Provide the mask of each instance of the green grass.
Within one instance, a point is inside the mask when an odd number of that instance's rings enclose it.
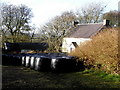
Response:
[[[117,76],[104,73],[105,72],[91,70],[87,70],[79,72],[63,73],[44,72],[40,72],[32,70],[31,69],[20,66],[21,67],[13,66],[4,66],[2,67],[3,71],[2,76],[3,74],[3,79],[2,86],[3,84],[3,89],[10,88],[120,88],[120,76]]]
[[[106,80],[107,82],[107,80],[110,81],[120,82],[120,75],[117,75],[109,74],[104,71],[96,70],[97,71],[90,69],[92,70],[85,70],[84,73],[88,73],[94,75],[96,75],[101,78]]]

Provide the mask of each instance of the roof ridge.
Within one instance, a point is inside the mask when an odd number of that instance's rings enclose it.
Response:
[[[98,31],[89,37],[92,37],[99,33],[102,29],[104,25],[102,27],[102,25],[96,30]]]
[[[87,23],[85,24],[78,24],[78,26],[81,25],[87,25],[98,24],[102,24],[103,26],[103,23]]]
[[[69,36],[69,37],[73,37],[84,38],[90,38],[92,36],[96,35],[96,33],[97,33],[105,26],[101,23],[94,24],[96,23],[92,24],[85,24],[79,25],[71,31],[71,32]]]

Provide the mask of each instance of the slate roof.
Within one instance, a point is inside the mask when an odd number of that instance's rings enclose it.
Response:
[[[85,24],[83,25],[78,25],[71,33],[68,37],[77,38],[89,38],[95,35],[100,31],[101,31],[104,26],[103,24]]]

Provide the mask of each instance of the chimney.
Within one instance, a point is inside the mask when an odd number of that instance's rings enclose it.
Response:
[[[79,21],[74,21],[74,26],[77,26],[79,23]]]
[[[106,26],[110,26],[110,20],[108,20],[104,19],[103,21],[103,25]]]

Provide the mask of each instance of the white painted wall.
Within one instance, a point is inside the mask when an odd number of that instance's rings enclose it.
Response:
[[[87,41],[92,40],[89,38],[63,38],[62,48],[62,52],[68,52],[69,53],[76,48],[74,46],[72,43],[73,42],[75,42],[79,45],[84,42]]]

